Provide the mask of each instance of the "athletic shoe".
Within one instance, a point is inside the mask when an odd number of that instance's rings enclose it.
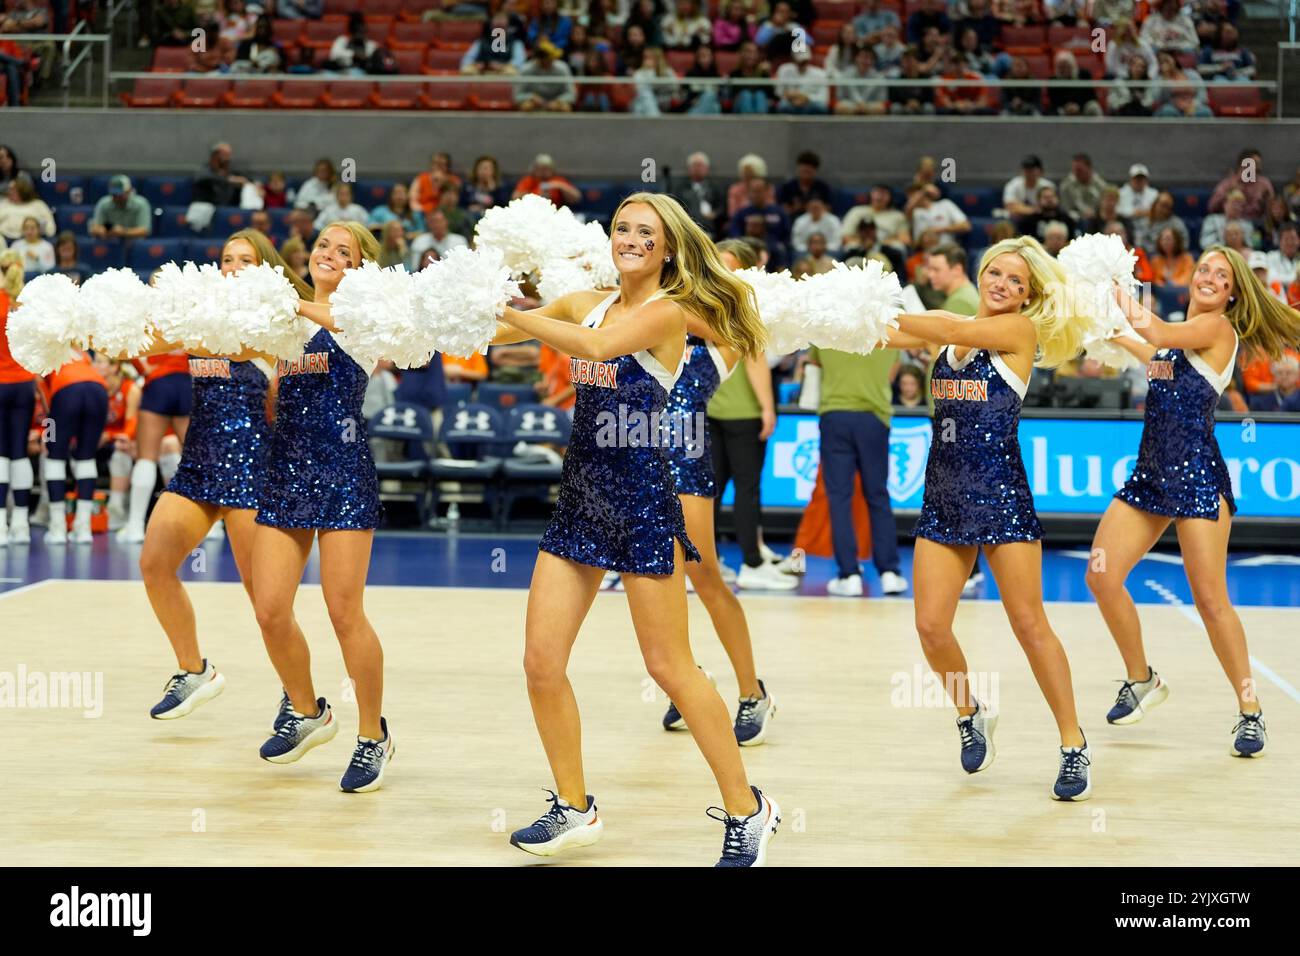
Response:
[[[603,831],[603,822],[598,815],[593,795],[587,795],[588,808],[584,811],[577,810],[552,791],[548,791],[550,795],[551,808],[530,826],[513,832],[509,840],[512,845],[529,853],[540,856],[554,856],[566,848],[592,845],[599,840]]]
[[[145,530],[142,524],[129,522],[116,532],[117,541],[122,544],[138,544],[143,543],[145,536]]]
[[[1266,743],[1266,729],[1261,712],[1249,713],[1240,712],[1238,721],[1233,730],[1234,740],[1230,751],[1234,756],[1245,757],[1252,757],[1261,753]]]
[[[756,567],[742,565],[737,578],[737,584],[741,589],[754,590],[774,590],[781,591],[798,589],[799,584],[798,580],[777,570],[772,564],[763,563]]]
[[[1147,711],[1162,703],[1169,695],[1169,687],[1149,665],[1149,677],[1142,682],[1123,681],[1115,704],[1108,713],[1106,719],[1110,724],[1123,725],[1135,723],[1143,719]]]
[[[723,823],[725,828],[723,850],[716,867],[757,867],[765,865],[767,846],[772,837],[777,831],[780,821],[780,807],[756,787],[750,786],[758,805],[753,814],[743,818],[729,815],[723,808],[711,807],[705,811],[708,816]]]
[[[737,579],[737,575],[735,570],[728,565],[720,562],[720,570],[723,581],[730,586],[735,586]]]
[[[93,543],[93,534],[88,515],[85,521],[79,519],[75,521],[72,531],[71,540],[77,544],[86,544]]]
[[[734,729],[738,744],[742,746],[755,746],[761,744],[765,739],[769,723],[776,713],[776,707],[761,678],[758,682],[762,696],[758,698],[750,697],[741,698],[735,720]]]
[[[317,700],[318,712],[316,716],[308,716],[292,711],[276,733],[265,742],[260,749],[260,756],[270,762],[284,764],[295,762],[312,749],[333,739],[338,730],[338,725],[324,697]]]
[[[862,596],[864,592],[861,574],[853,574],[846,577],[838,577],[827,582],[827,594],[834,596],[856,597]]]
[[[67,543],[68,539],[68,535],[65,523],[59,522],[48,526],[45,532],[43,540],[46,545],[63,545]]]
[[[900,573],[887,571],[880,574],[880,579],[882,590],[885,595],[893,595],[905,593],[908,587],[908,581],[899,574]]]
[[[289,696],[286,691],[282,691],[282,696],[276,716],[273,721],[272,732],[273,735],[278,732],[281,727],[293,714],[293,707]]]
[[[997,721],[997,715],[990,713],[984,705],[976,700],[977,712],[971,715],[960,717],[956,721],[961,739],[961,763],[964,770],[972,774],[987,768],[993,762],[996,752],[992,741],[992,737]]]
[[[760,541],[759,548],[760,558],[766,563],[779,563],[783,558],[764,543]]]
[[[358,735],[357,742],[351,761],[340,782],[340,789],[345,792],[354,793],[369,792],[380,788],[386,767],[395,752],[395,746],[389,733],[385,718],[381,717],[381,728],[384,735],[380,741]]]
[[[1085,740],[1083,746],[1076,748],[1060,748],[1060,768],[1052,793],[1052,798],[1061,801],[1083,801],[1089,799],[1091,792],[1090,751]]]
[[[21,521],[17,517],[17,513],[15,513],[15,517],[9,528],[8,535],[9,543],[13,545],[29,544],[31,540],[30,527],[28,520],[24,517]]]
[[[685,721],[673,702],[669,700],[668,709],[662,721],[664,729],[669,731],[684,730],[688,728]],[[706,669],[699,667],[712,685],[716,688],[716,677]]]
[[[186,716],[203,703],[221,694],[226,683],[224,675],[218,673],[210,662],[204,659],[204,669],[199,672],[178,671],[167,682],[162,700],[150,710],[150,717],[157,719],[173,719]]]
[[[803,555],[797,555],[793,553],[771,565],[783,574],[792,575],[798,575],[806,573],[806,560]]]

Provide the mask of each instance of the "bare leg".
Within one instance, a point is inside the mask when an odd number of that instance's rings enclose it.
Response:
[[[1240,711],[1251,714],[1260,710],[1250,667],[1250,660],[1243,626],[1228,596],[1226,578],[1226,556],[1231,527],[1231,514],[1221,497],[1219,520],[1189,519],[1179,520],[1176,526],[1186,572],[1196,606],[1209,636],[1216,655],[1237,696]]]
[[[359,735],[377,740],[384,737],[381,725],[383,685],[383,652],[379,639],[364,612],[364,592],[374,531],[350,530],[332,530],[319,532],[321,576],[324,598],[332,624],[341,647],[347,672],[353,683],[359,711]]]
[[[310,529],[283,529],[258,524],[254,537],[251,562],[254,585],[254,609],[270,659],[297,713],[311,715],[317,712],[317,699],[311,677],[309,647],[294,618],[293,604],[310,552],[315,532]]]
[[[755,698],[761,696],[755,669],[752,644],[746,618],[740,601],[722,579],[715,541],[713,499],[690,495],[680,495],[688,538],[696,544],[701,556],[701,562],[686,562],[686,572],[706,609],[733,667],[741,696]]]
[[[717,691],[695,664],[689,645],[686,597],[682,578],[684,559],[681,543],[675,544],[675,565],[673,575],[624,574],[623,578],[634,625],[648,672],[672,700],[692,730],[693,737],[713,772],[721,792],[725,810],[733,816],[746,817],[756,811],[756,802],[749,785],[727,709]]]
[[[582,623],[599,589],[603,574],[601,569],[576,563],[545,552],[539,552],[531,583],[527,607],[524,664],[529,697],[535,721],[556,785],[557,794],[570,805],[583,810],[587,809],[587,793],[582,762],[580,717],[576,698],[566,672],[571,651]]]
[[[946,545],[917,537],[913,563],[913,589],[916,627],[923,651],[932,670],[941,676],[960,716],[975,714],[977,707],[968,691],[973,686],[966,661],[952,628],[960,596],[978,552],[977,546]]]
[[[1068,660],[1062,645],[1047,619],[1042,599],[1041,573],[1042,555],[1040,541],[1010,543],[985,547],[985,555],[998,586],[1011,627],[1026,654],[1036,679],[1056,720],[1063,747],[1082,747],[1084,740],[1078,722]]]
[[[1154,545],[1169,524],[1169,519],[1142,511],[1119,499],[1112,499],[1096,531],[1086,581],[1124,660],[1129,681],[1146,681],[1149,675],[1149,667],[1143,646],[1140,619],[1134,602],[1126,587],[1126,579],[1136,565]]]
[[[159,500],[147,529],[139,563],[147,594],[156,616],[171,644],[181,669],[195,673],[204,670],[198,643],[193,607],[178,574],[178,566],[197,549],[215,520],[219,510],[217,506],[196,502],[176,494],[164,493]]]

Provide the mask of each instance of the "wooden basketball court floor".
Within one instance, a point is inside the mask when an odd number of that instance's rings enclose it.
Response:
[[[204,649],[229,679],[224,694],[180,721],[156,722],[147,717],[175,663],[138,582],[50,581],[8,593],[1,602],[0,671],[102,673],[102,715],[92,718],[73,708],[0,708],[7,750],[0,790],[0,857],[12,865],[533,865],[539,862],[508,845],[508,832],[541,814],[550,777],[529,711],[522,671],[523,590],[371,587],[367,609],[386,647],[386,711],[397,748],[381,791],[348,796],[337,789],[355,731],[355,708],[343,698],[344,669],[317,586],[303,586],[296,610],[312,645],[317,692],[330,698],[344,724],[338,738],[291,766],[274,766],[256,756],[278,703],[279,687],[239,584],[191,584]],[[1048,799],[1058,747],[1048,711],[996,602],[962,602],[956,627],[974,669],[999,681],[998,759],[978,776],[961,772],[951,707],[927,705],[914,680],[925,672],[906,599],[860,600],[744,595],[760,667],[779,707],[768,744],[743,750],[750,776],[782,804],[784,823],[770,850],[770,865],[1213,865],[1294,864],[1299,838],[1297,743],[1300,736],[1300,609],[1242,608],[1251,647],[1270,734],[1268,755],[1249,761],[1227,755],[1234,703],[1204,634],[1183,607],[1141,606],[1151,658],[1173,688],[1168,702],[1135,727],[1110,727],[1104,720],[1123,668],[1093,605],[1049,604],[1049,613],[1069,652],[1082,719],[1094,752],[1095,792],[1091,802],[1064,805]],[[603,842],[555,859],[553,865],[710,865],[720,851],[720,826],[703,814],[718,796],[690,735],[660,729],[665,697],[644,676],[623,595],[605,592],[597,600],[576,648],[571,673],[583,712],[588,780],[606,822]],[[699,600],[690,598],[696,658],[715,673],[734,713],[735,683]]]

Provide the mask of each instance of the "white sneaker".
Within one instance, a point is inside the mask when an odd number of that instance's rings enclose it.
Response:
[[[772,564],[764,563],[756,567],[742,565],[736,582],[741,589],[783,591],[798,589],[799,583],[797,579],[781,573]]]
[[[797,556],[792,554],[771,565],[783,574],[792,575],[797,575],[806,573],[806,561],[802,555]]]
[[[908,587],[908,582],[900,574],[893,572],[883,572],[880,576],[880,580],[883,593],[887,595],[894,595],[904,593]]]
[[[44,543],[47,545],[62,545],[67,543],[68,537],[66,526],[60,523],[49,525],[44,536]]]
[[[862,596],[864,592],[861,574],[854,574],[846,577],[838,577],[829,581],[827,585],[827,594],[835,596],[846,596],[853,597]]]
[[[17,545],[22,545],[29,544],[31,539],[29,522],[25,518],[22,520],[15,520],[10,527],[8,531],[8,539],[10,544]]]
[[[962,591],[962,596],[970,596],[974,594],[979,586],[985,579],[984,573],[978,570],[969,577],[963,586]]]
[[[783,558],[764,543],[760,543],[759,548],[760,556],[764,562],[773,563],[779,563]]]
[[[735,570],[728,565],[720,562],[720,566],[721,576],[724,582],[730,586],[734,586],[737,580],[737,575]]]
[[[72,542],[78,544],[86,544],[93,543],[93,533],[91,528],[89,514],[83,520],[79,519],[74,521],[71,538]]]
[[[511,844],[528,853],[540,856],[553,856],[567,848],[592,845],[599,840],[603,832],[603,822],[598,815],[594,797],[588,794],[588,808],[584,811],[579,811],[551,792],[551,808],[529,827],[514,831],[509,839]]]
[[[117,531],[116,536],[118,542],[122,544],[138,544],[143,543],[145,536],[145,530],[143,525],[131,523],[130,522]]]

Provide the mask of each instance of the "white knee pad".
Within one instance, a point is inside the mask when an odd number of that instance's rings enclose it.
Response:
[[[159,457],[158,465],[159,471],[165,483],[169,482],[178,469],[181,458],[180,454],[164,454]]]
[[[129,454],[119,450],[115,450],[109,458],[108,467],[109,473],[111,477],[126,477],[130,476],[132,472],[133,460]]]
[[[26,491],[31,489],[33,485],[34,475],[32,464],[29,458],[23,458],[9,461],[11,488],[16,491]]]
[[[43,477],[46,482],[51,481],[66,481],[67,473],[66,461],[52,459],[47,457],[43,463]]]
[[[74,460],[72,463],[72,472],[75,480],[96,479],[98,475],[97,462],[93,459],[87,460]]]
[[[9,484],[10,480],[11,470],[10,460],[6,458],[0,458],[0,484]]]

